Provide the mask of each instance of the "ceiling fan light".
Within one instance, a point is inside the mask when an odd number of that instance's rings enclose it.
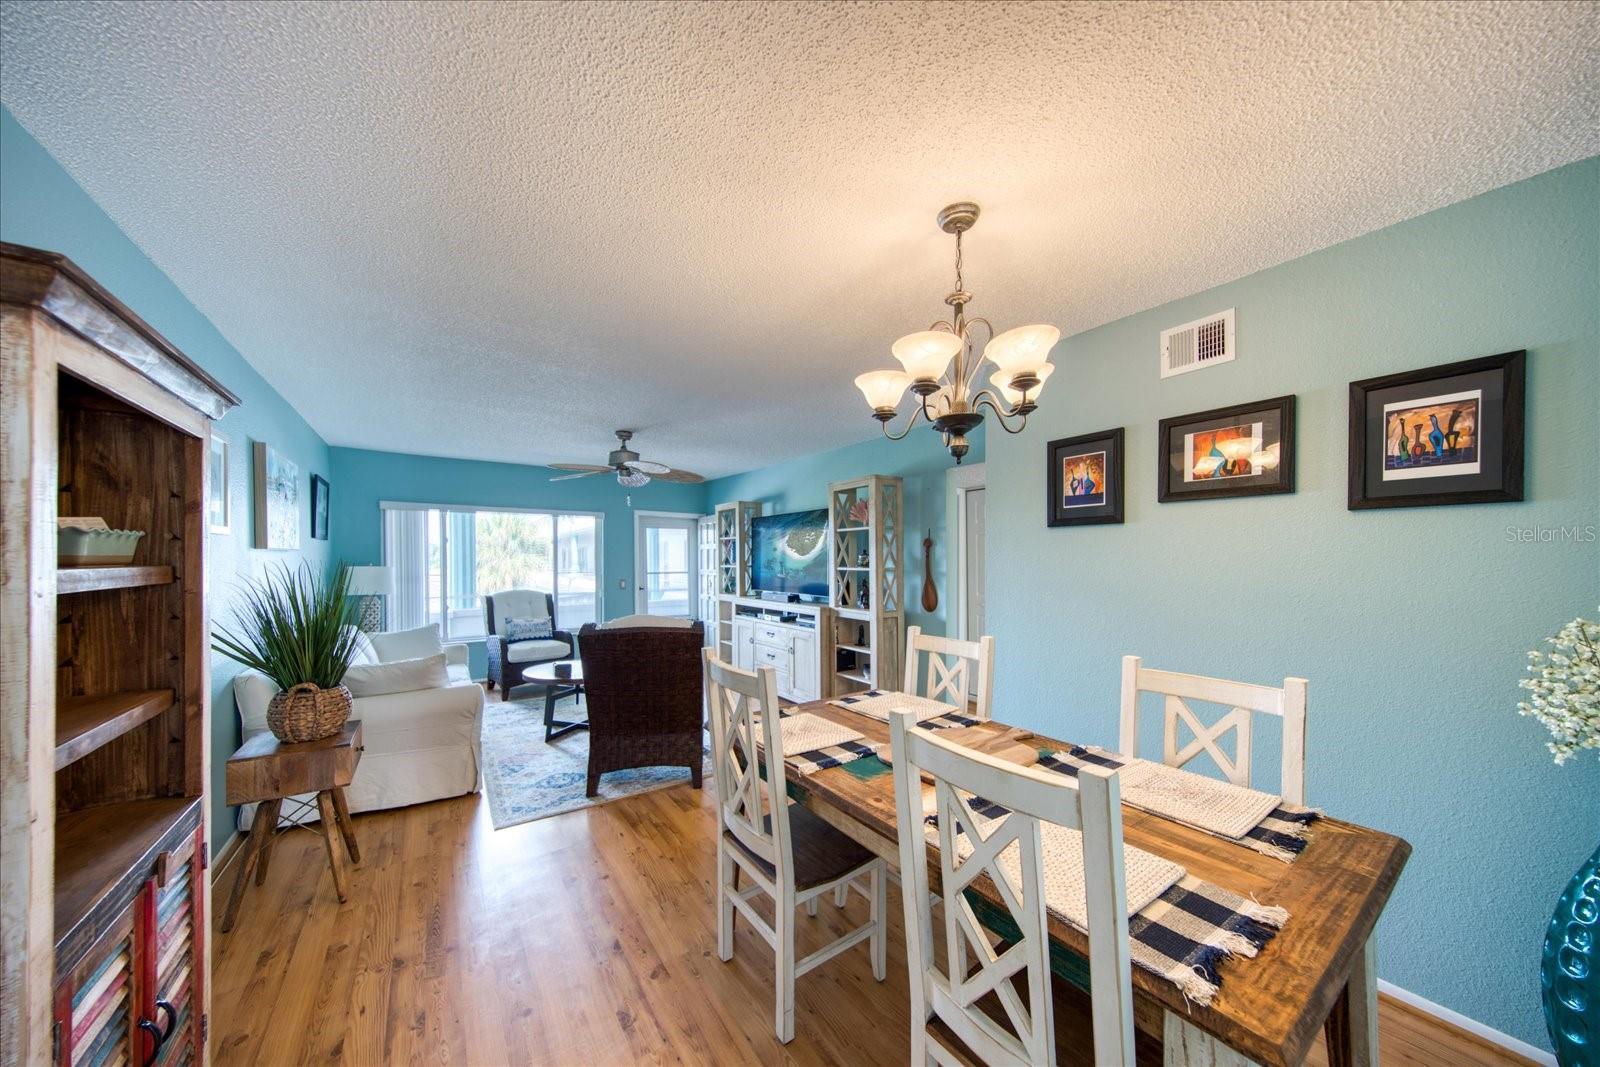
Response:
[[[1004,370],[998,370],[988,379],[1010,407],[1015,407],[1024,400],[1025,395],[1023,391],[1012,387],[1011,381],[1016,376]],[[1027,390],[1027,398],[1036,401],[1046,380],[1054,373],[1055,365],[1047,362],[1034,373],[1040,383]]]
[[[948,331],[930,330],[908,334],[893,343],[891,351],[913,380],[938,380],[963,344],[962,338]]]
[[[911,380],[910,375],[898,370],[883,369],[864,373],[854,378],[854,383],[861,391],[874,412],[891,411],[896,408]]]
[[[648,484],[651,480],[650,476],[637,471],[627,470],[618,472],[617,480],[619,484],[627,488],[639,488]]]
[[[1013,328],[994,337],[985,348],[984,356],[1007,375],[1008,380],[1023,375],[1038,376],[1041,369],[1047,365],[1050,351],[1060,338],[1060,330],[1044,323]]]

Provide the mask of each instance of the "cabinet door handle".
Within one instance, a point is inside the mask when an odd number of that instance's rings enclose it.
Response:
[[[156,1003],[158,1013],[164,1011],[167,1015],[167,1024],[164,1030],[148,1019],[140,1019],[138,1028],[152,1037],[153,1047],[145,1062],[145,1067],[149,1067],[156,1062],[166,1042],[172,1035],[176,1027],[177,1015],[175,1007],[169,1001],[158,999]]]

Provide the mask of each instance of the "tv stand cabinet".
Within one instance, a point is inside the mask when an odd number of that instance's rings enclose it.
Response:
[[[775,669],[778,697],[798,703],[820,699],[823,694],[822,665],[831,660],[832,650],[824,647],[829,631],[832,612],[826,604],[796,603],[749,598],[736,598],[731,601],[733,660],[735,666],[749,671],[768,665]]]

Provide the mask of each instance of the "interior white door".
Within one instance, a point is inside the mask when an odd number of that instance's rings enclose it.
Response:
[[[716,584],[717,544],[714,515],[700,517],[697,524],[698,551],[697,555],[699,604],[698,617],[706,623],[706,641],[708,645],[715,645],[717,633],[715,621],[718,617]]]
[[[693,618],[698,608],[698,534],[699,516],[636,513],[635,579],[636,611],[642,614]]]
[[[965,639],[975,640],[987,632],[984,594],[985,586],[985,504],[986,492],[982,487],[967,490],[963,495],[965,541],[963,546],[965,582],[964,586],[965,624]]]

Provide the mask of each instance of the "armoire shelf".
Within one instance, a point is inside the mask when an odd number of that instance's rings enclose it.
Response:
[[[175,694],[171,688],[120,692],[91,697],[70,698],[58,701],[56,716],[56,736],[55,767],[58,771],[131,730],[168,710],[174,704]]]
[[[79,927],[100,906],[126,892],[125,881],[153,863],[161,851],[168,849],[192,826],[198,826],[200,797],[172,797],[128,801],[92,807],[59,816],[55,828],[55,938],[58,946],[65,946]]]
[[[150,586],[169,585],[175,581],[175,572],[172,566],[103,566],[93,567],[60,568],[57,572],[57,594],[68,594]]]

